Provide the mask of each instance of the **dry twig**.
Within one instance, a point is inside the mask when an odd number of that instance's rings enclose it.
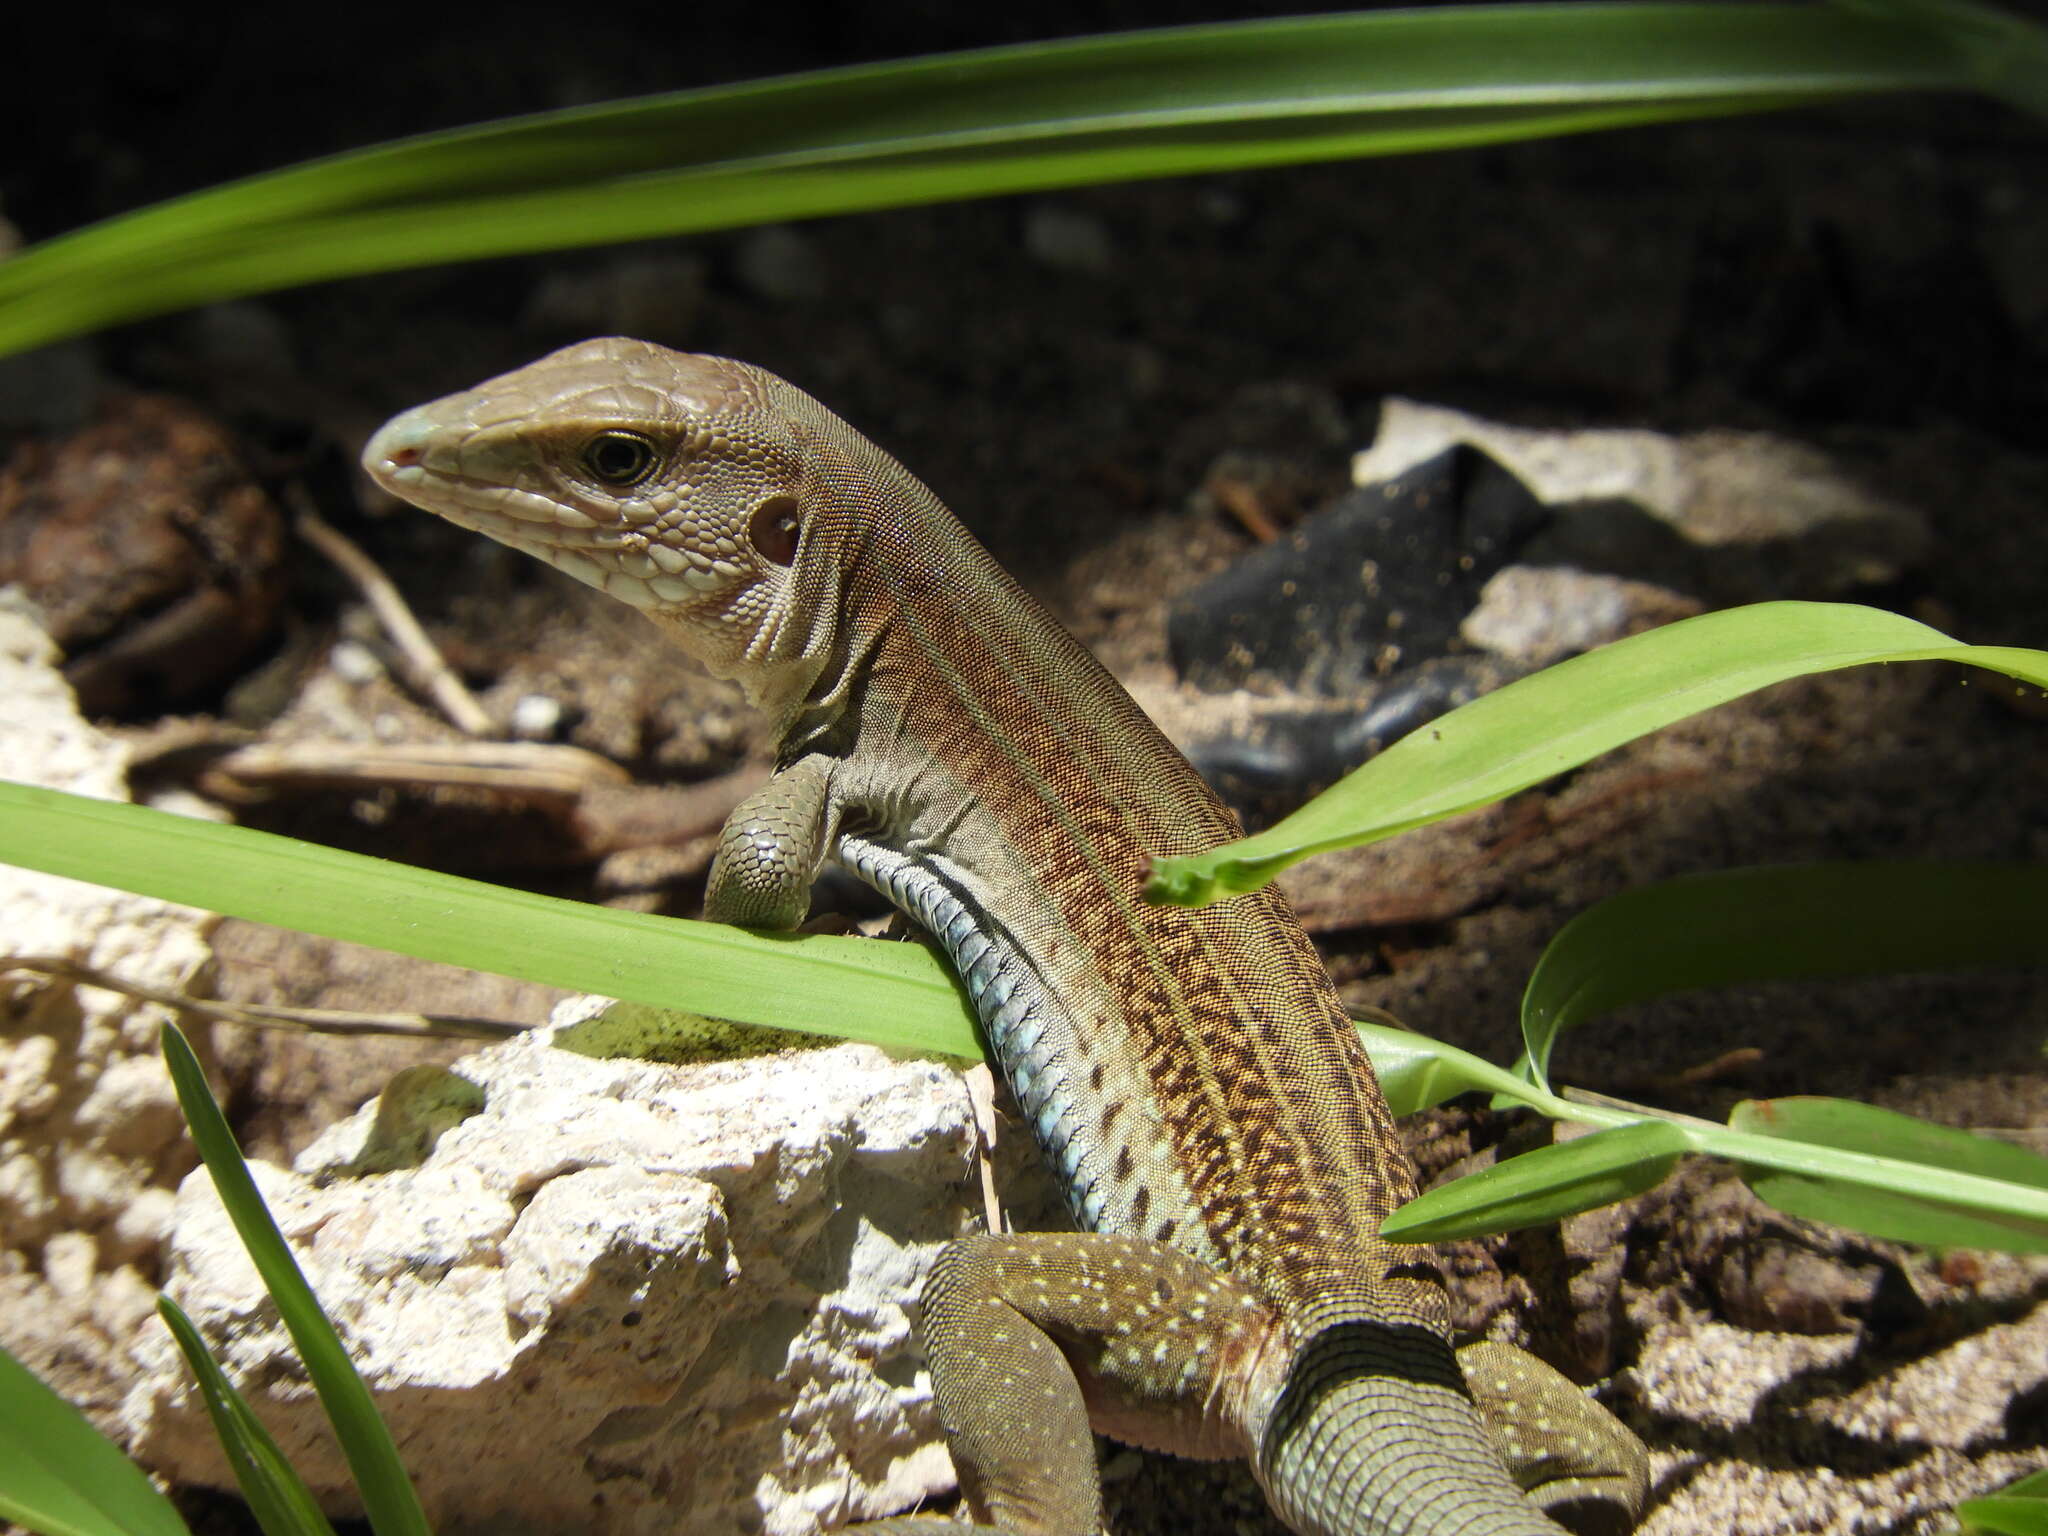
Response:
[[[494,735],[494,728],[487,714],[433,645],[393,583],[361,549],[317,515],[304,489],[294,484],[288,491],[299,535],[333,561],[357,586],[412,672],[415,681],[458,729],[473,737]]]
[[[464,1016],[372,1013],[343,1010],[307,1009],[258,1004],[238,1004],[200,998],[134,981],[57,956],[0,956],[0,973],[24,972],[92,986],[218,1022],[342,1035],[372,1035],[503,1040],[527,1033],[527,1026]]]

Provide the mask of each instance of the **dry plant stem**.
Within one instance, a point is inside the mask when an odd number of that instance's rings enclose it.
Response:
[[[1662,1082],[1660,1086],[1668,1090],[1693,1088],[1717,1082],[1759,1066],[1765,1059],[1765,1053],[1758,1047],[1737,1047],[1691,1067]]]
[[[1719,1131],[1727,1129],[1718,1122],[1673,1111],[1650,1107],[1588,1089],[1567,1086],[1556,1089],[1555,1098],[1568,1103],[1621,1112],[1628,1115]]]
[[[482,788],[526,799],[577,799],[594,787],[628,784],[631,776],[608,759],[573,746],[536,743],[423,743],[391,745],[325,741],[284,745],[258,744],[237,750],[215,763],[213,771],[250,788],[327,788],[360,789],[385,786]]]
[[[471,693],[441,657],[390,580],[358,547],[318,516],[303,488],[295,485],[289,489],[298,534],[334,562],[358,587],[413,673],[416,682],[460,731],[479,738],[495,734],[492,722]]]
[[[1011,1229],[1003,1217],[995,1178],[994,1155],[1000,1123],[995,1104],[995,1080],[991,1068],[984,1062],[967,1069],[962,1075],[973,1113],[977,1134],[976,1163],[984,1204],[985,1232],[1000,1233]]]
[[[1400,1030],[1410,1033],[1416,1033],[1413,1029],[1389,1010],[1372,1004],[1354,1003],[1346,1007],[1347,1016],[1355,1022],[1366,1022]]]
[[[28,973],[96,987],[222,1023],[327,1034],[504,1040],[527,1033],[527,1026],[471,1017],[416,1014],[385,1014],[220,1002],[127,980],[111,973],[55,956],[0,956],[0,973]]]
[[[1210,480],[1206,487],[1252,538],[1262,544],[1274,543],[1280,536],[1282,530],[1266,510],[1253,487],[1238,479],[1220,476]]]
[[[580,799],[577,815],[587,846],[606,854],[649,846],[677,846],[705,836],[715,835],[735,808],[766,780],[766,766],[751,762],[731,772],[683,786],[649,786],[633,784],[616,789],[595,786]]]

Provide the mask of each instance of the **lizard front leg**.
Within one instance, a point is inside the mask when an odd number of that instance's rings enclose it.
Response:
[[[815,754],[797,759],[742,801],[725,822],[708,878],[704,904],[706,919],[745,927],[787,931],[799,927],[808,912],[811,888],[836,832],[838,809],[832,794],[833,759]]]

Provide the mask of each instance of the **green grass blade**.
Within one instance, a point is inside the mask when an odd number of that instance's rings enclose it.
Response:
[[[1910,1211],[1930,1246],[1970,1246],[2017,1253],[2048,1253],[2048,1191],[2035,1184],[1932,1165],[1906,1157],[1831,1146],[1701,1122],[1679,1121],[1693,1151],[1719,1156],[1739,1164],[1754,1188],[1761,1176],[1779,1180],[1778,1190],[1799,1201],[1780,1208],[1882,1237],[1894,1230],[1887,1208]],[[1864,1226],[1864,1215],[1875,1217],[1878,1226]],[[1801,1182],[1812,1197],[1795,1192]]]
[[[1639,1194],[1660,1183],[1691,1145],[1678,1126],[1658,1119],[1644,1119],[1628,1125],[1606,1129],[1516,1156],[1428,1192],[1405,1204],[1383,1224],[1382,1234],[1394,1242],[1448,1241],[1540,1225]]]
[[[1973,89],[2005,75],[1970,24],[1947,13],[1722,2],[1458,6],[1196,27],[1035,44],[780,78],[493,123],[328,158],[146,209],[28,249],[0,266],[0,354],[167,309],[308,281],[430,263],[1085,183],[1447,147],[1909,90]]]
[[[895,1049],[972,1058],[980,1054],[970,1016],[950,973],[923,946],[827,936],[773,937],[719,925],[617,911],[520,892],[261,833],[35,787],[0,782],[0,860],[281,926],[566,988],[752,1023],[867,1040]]]
[[[178,1513],[133,1463],[78,1412],[4,1350],[0,1350],[0,1522],[10,1521],[42,1536],[191,1536]]]
[[[1624,1106],[1566,1100],[1497,1068],[1495,1081],[1473,1081],[1544,1114],[1599,1127],[1595,1135],[1516,1158],[1428,1193],[1386,1222],[1388,1238],[1409,1243],[1467,1237],[1552,1220],[1648,1189],[1687,1151],[1734,1162],[1758,1193],[1788,1213],[1898,1240],[1939,1247],[1977,1247],[2016,1253],[2048,1253],[2048,1177],[2035,1154],[1853,1103],[1824,1109],[1748,1110],[1729,1126]],[[1450,1050],[1422,1040],[1407,1052]]]
[[[2048,116],[2048,33],[2016,14],[1976,0],[1836,0],[1846,9],[1860,9],[1888,20],[1917,22],[1938,31],[1966,64],[1978,88],[2020,110]]]
[[[1897,1241],[1942,1248],[1968,1247],[2027,1254],[2048,1253],[2048,1192],[2032,1182],[1989,1176],[1898,1156],[1877,1154],[1634,1111],[1602,1109],[1556,1100],[1524,1083],[1523,1099],[1551,1115],[1616,1128],[1517,1158],[1431,1191],[1390,1218],[1383,1229],[1391,1241],[1438,1241],[1537,1224],[1647,1190],[1667,1173],[1675,1156],[1688,1151],[1736,1162],[1751,1187],[1778,1210]],[[1587,1141],[1596,1145],[1588,1152],[1565,1155]]]
[[[2048,1467],[2021,1478],[1999,1490],[1999,1495],[2010,1495],[2036,1499],[2048,1499]]]
[[[2048,1536],[2048,1497],[2023,1498],[2002,1493],[1959,1503],[1955,1513],[1964,1531],[1990,1533],[1996,1536]]]
[[[1958,1504],[1956,1513],[1965,1531],[1995,1533],[1999,1536],[2048,1536],[2048,1469],[2024,1477],[1991,1495]]]
[[[1415,1113],[1467,1092],[1505,1093],[1526,1101],[1529,1085],[1502,1067],[1456,1047],[1404,1029],[1357,1020],[1353,1024],[1368,1053],[1391,1112],[1397,1116]]]
[[[1921,1165],[1926,1174],[1906,1187],[1889,1189],[1811,1174],[1744,1166],[1744,1178],[1765,1202],[1789,1214],[1850,1227],[1878,1237],[1930,1247],[2006,1247],[2019,1235],[2028,1245],[2023,1251],[2048,1251],[2048,1223],[1956,1199],[1954,1181],[1958,1175],[2048,1191],[2048,1160],[2028,1149],[1865,1104],[1825,1097],[1795,1097],[1738,1104],[1728,1123],[1737,1132]]]
[[[158,1296],[158,1310],[197,1380],[213,1426],[253,1515],[266,1536],[335,1536],[312,1494],[246,1402],[208,1352],[196,1327],[169,1296]]]
[[[294,1342],[347,1459],[376,1536],[430,1536],[430,1529],[412,1484],[364,1383],[355,1371],[337,1332],[324,1314],[263,1201],[188,1043],[175,1025],[165,1025],[162,1034],[163,1053],[185,1118],[225,1209]]]
[[[1937,1124],[1913,1116],[1856,1101],[1822,1096],[1795,1096],[1739,1103],[1728,1122],[1737,1129],[1855,1152],[1907,1160],[1987,1178],[1996,1178],[2048,1191],[2048,1157],[2017,1144]]]
[[[1679,878],[1609,898],[1575,917],[1554,936],[1532,971],[1522,1002],[1523,1041],[1540,1081],[1546,1081],[1551,1050],[1563,1031],[1621,1007],[1686,991],[1752,982],[2048,963],[2048,866],[1926,862],[1853,862],[1724,871]]]
[[[2048,687],[2048,652],[1962,645],[1926,625],[1882,610],[1847,604],[1773,602],[1710,613],[1619,641],[1498,689],[1407,736],[1302,808],[1263,832],[1196,856],[1156,860],[1146,898],[1195,906],[1257,888],[1291,865],[1317,853],[1375,841],[1491,804],[1670,723],[1785,679],[1862,664],[1940,659],[1999,671],[2036,686]]]

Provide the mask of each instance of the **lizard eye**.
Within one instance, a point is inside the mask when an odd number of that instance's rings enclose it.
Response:
[[[752,514],[748,530],[750,542],[763,558],[775,565],[787,567],[794,561],[801,531],[801,519],[797,500],[788,496],[774,496],[763,502]]]
[[[582,463],[594,478],[605,485],[617,488],[628,488],[639,484],[650,476],[656,464],[656,453],[653,443],[642,434],[621,430],[608,430],[597,434],[582,451]]]

